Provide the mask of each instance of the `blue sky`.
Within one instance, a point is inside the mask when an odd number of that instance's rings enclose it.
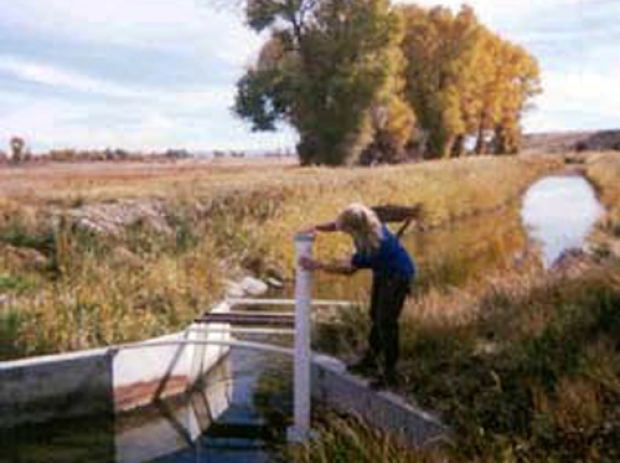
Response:
[[[91,148],[120,147],[138,150],[157,150],[169,147],[184,147],[191,150],[231,149],[275,149],[294,146],[295,136],[291,130],[262,134],[251,134],[248,125],[231,115],[235,82],[254,59],[262,40],[244,26],[241,11],[229,7],[213,9],[213,4],[226,5],[225,0],[0,0],[0,150],[12,135],[23,135],[35,151],[63,147]],[[506,38],[526,46],[539,60],[543,71],[544,94],[536,101],[538,107],[525,118],[525,128],[530,131],[577,129],[620,128],[620,0],[474,0],[467,2],[474,7],[483,22]],[[457,9],[462,1],[447,0],[444,4]],[[437,1],[420,0],[419,4],[432,5]]]

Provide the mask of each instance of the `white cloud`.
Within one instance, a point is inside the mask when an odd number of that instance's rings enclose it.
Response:
[[[620,95],[617,91],[617,79],[614,75],[598,73],[586,70],[575,70],[568,72],[543,72],[542,81],[545,92],[538,97],[536,102],[538,109],[528,114],[525,119],[526,130],[535,132],[569,129],[595,129],[620,127]]]
[[[542,82],[547,91],[540,96],[540,104],[548,107],[569,110],[595,111],[603,116],[613,116],[620,115],[620,94],[617,90],[618,86],[617,76],[604,75],[584,70],[571,73],[561,72],[543,72]]]
[[[552,108],[557,111],[595,113],[602,117],[618,117],[620,113],[620,95],[617,91],[618,85],[617,79],[609,75],[604,75],[584,70],[570,73],[548,72],[543,72],[542,81],[546,90],[539,98],[538,104],[542,108]]]
[[[46,64],[38,63],[12,56],[4,55],[0,55],[0,72],[12,74],[14,78],[40,84],[82,92],[101,94],[110,96],[129,97],[139,96],[141,92],[133,90],[124,86],[99,79],[77,72]]]
[[[52,37],[64,37],[71,40],[104,45],[114,45],[171,50],[187,49],[226,60],[232,64],[242,63],[258,49],[262,40],[244,26],[241,15],[233,9],[214,9],[209,0],[107,0],[103,1],[69,0],[21,0],[17,2],[1,2],[0,7],[0,24],[7,24],[31,34],[37,33]]]
[[[132,149],[184,146],[193,149],[260,147],[293,144],[295,138],[290,131],[277,134],[250,134],[247,126],[230,114],[235,92],[234,81],[222,82],[222,76],[241,75],[244,66],[254,58],[263,40],[244,26],[240,10],[233,8],[214,9],[210,6],[234,0],[20,0],[0,2],[0,31],[11,30],[15,37],[56,40],[70,48],[71,44],[79,45],[81,50],[90,49],[118,54],[119,62],[130,56],[134,71],[144,64],[138,58],[143,50],[164,51],[143,56],[170,56],[168,81],[177,72],[174,65],[204,62],[213,63],[213,75],[198,65],[194,81],[202,84],[179,88],[178,82],[166,86],[147,84],[139,78],[126,80],[122,70],[104,74],[118,76],[111,80],[79,61],[79,52],[63,63],[72,62],[71,66],[64,65],[49,56],[64,57],[62,49],[48,51],[45,61],[36,58],[36,48],[32,47],[26,56],[23,48],[5,41],[0,48],[0,73],[13,79],[37,84],[32,94],[0,93],[0,139],[7,140],[12,134],[23,134],[39,148],[68,146],[91,147],[122,146]],[[589,34],[603,37],[615,26],[615,15],[609,15],[608,27],[588,28],[589,22],[580,22],[580,12],[587,8],[593,22],[599,7],[609,8],[610,2],[590,0],[447,0],[443,2],[416,0],[418,4],[429,6],[441,3],[457,10],[463,2],[471,4],[483,22],[509,39],[526,44],[533,54],[541,57],[545,92],[538,100],[539,109],[526,116],[527,129],[556,129],[619,124],[620,102],[616,92],[620,53],[612,40],[583,41],[578,48],[565,46],[567,35]],[[180,75],[193,75],[193,69],[179,69]],[[587,73],[576,65],[587,66]],[[573,22],[564,21],[567,14]]]
[[[186,93],[167,94],[158,100],[122,100],[111,106],[106,101],[86,102],[70,102],[59,98],[0,92],[0,106],[4,108],[0,115],[0,150],[5,149],[11,136],[20,134],[36,150],[71,147],[82,148],[93,148],[120,147],[132,150],[163,150],[170,147],[183,147],[193,150],[234,149],[264,149],[293,146],[297,137],[289,130],[276,133],[248,134],[247,126],[230,114],[228,108],[212,107],[212,99],[224,98],[216,92],[204,90]]]
[[[233,104],[235,88],[231,85],[206,86],[173,91],[163,88],[129,85],[95,77],[69,69],[43,63],[39,63],[13,56],[5,55],[0,55],[0,73],[8,73],[19,80],[36,83],[56,89],[61,89],[107,97],[126,99],[146,99],[150,101],[172,106],[178,109],[189,110],[212,108],[228,108]]]

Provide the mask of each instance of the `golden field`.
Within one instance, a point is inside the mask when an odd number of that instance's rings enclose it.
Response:
[[[2,319],[2,356],[9,357],[70,350],[144,338],[178,329],[222,296],[223,278],[237,275],[243,267],[260,275],[269,272],[287,276],[293,265],[291,236],[306,224],[330,219],[349,202],[413,204],[423,202],[427,227],[498,207],[515,197],[534,179],[560,166],[558,160],[545,160],[489,157],[365,169],[299,168],[289,163],[248,161],[223,164],[195,161],[166,164],[55,164],[0,169],[0,276],[0,286],[5,296]],[[318,255],[328,256],[349,248],[348,240],[342,239],[319,245]]]

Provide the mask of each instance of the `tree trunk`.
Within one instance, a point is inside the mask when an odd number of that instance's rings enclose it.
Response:
[[[443,159],[447,159],[451,156],[457,137],[454,135],[449,135],[446,139],[442,150],[441,150]]]
[[[496,155],[507,154],[507,141],[505,135],[503,126],[500,124],[498,124],[495,129],[494,142],[494,154]]]
[[[451,151],[451,157],[457,158],[462,156],[464,151],[464,144],[465,138],[464,134],[460,134],[457,136]]]
[[[484,128],[486,123],[486,116],[483,111],[480,116],[480,121],[478,131],[477,139],[475,147],[475,153],[478,155],[485,154],[486,148]]]

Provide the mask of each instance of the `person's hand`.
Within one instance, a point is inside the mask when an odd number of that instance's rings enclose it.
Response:
[[[309,257],[303,256],[299,258],[299,264],[302,269],[309,271],[313,271],[317,270],[321,267],[320,266],[319,262]]]
[[[306,234],[312,235],[316,234],[317,230],[315,226],[314,225],[312,226],[305,227],[298,231],[297,230],[297,234],[299,234],[308,235]]]

